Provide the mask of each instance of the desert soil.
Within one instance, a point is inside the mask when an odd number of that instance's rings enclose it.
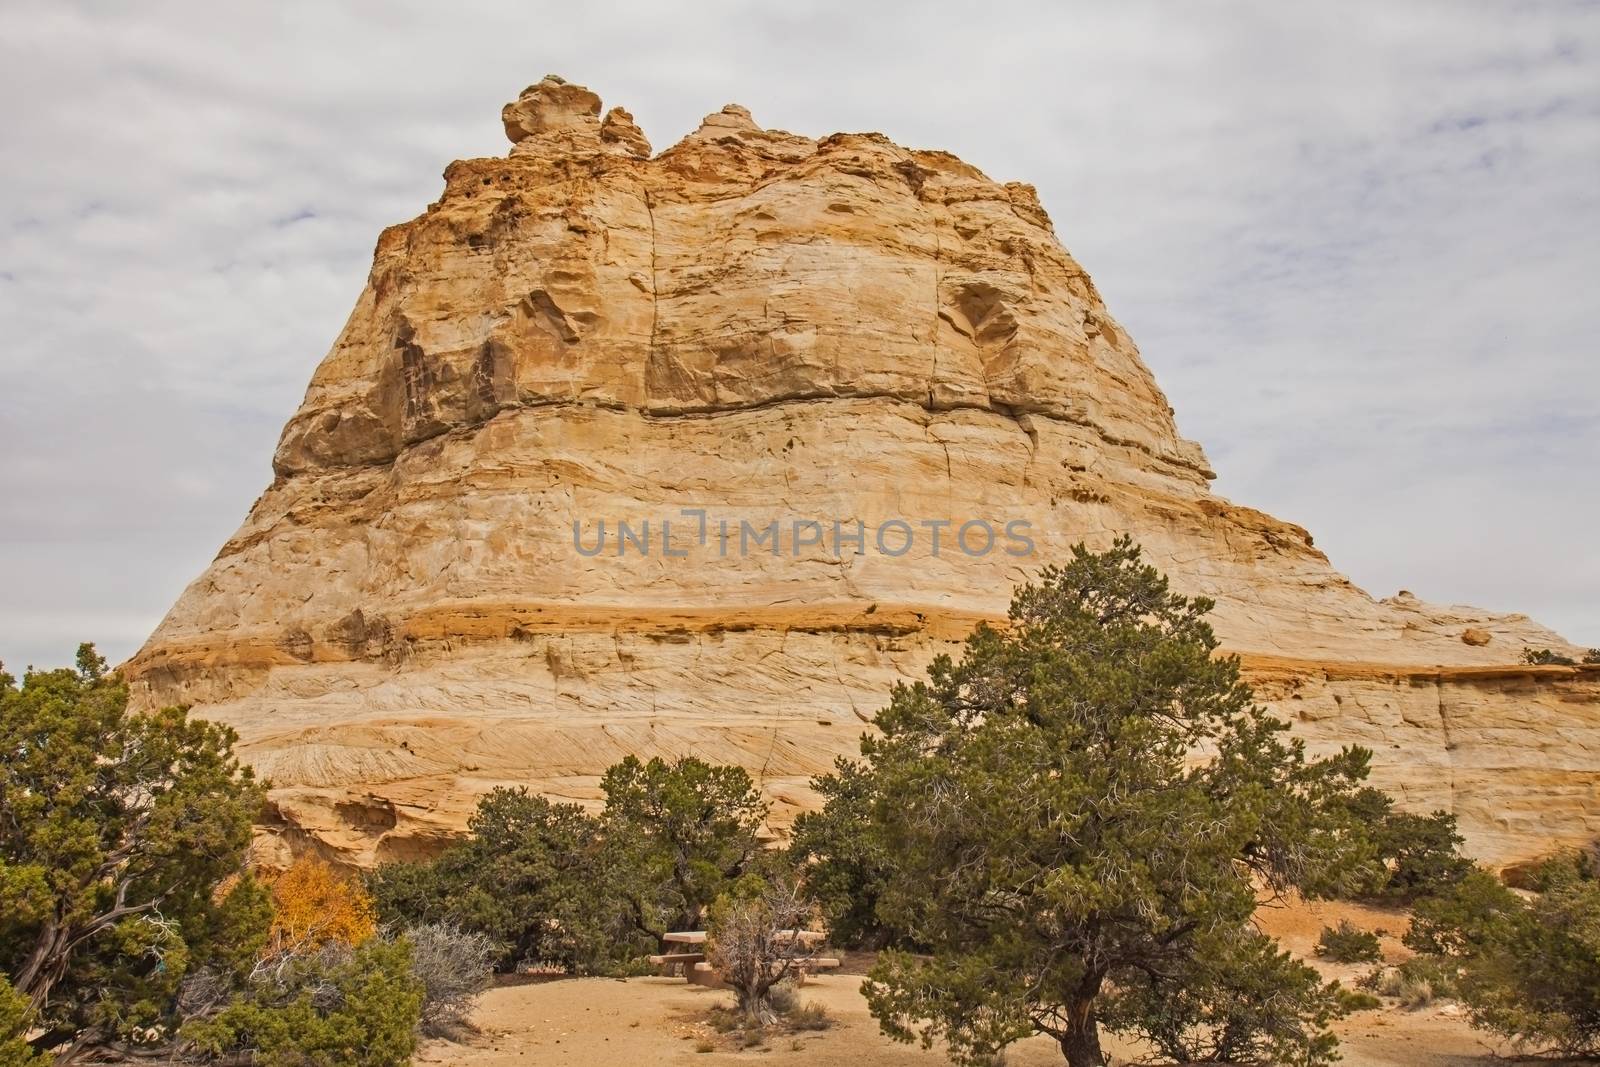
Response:
[[[760,1048],[740,1049],[709,1026],[707,1016],[712,1007],[731,1003],[731,994],[697,987],[674,978],[596,979],[532,979],[500,985],[485,994],[472,1020],[480,1032],[465,1043],[428,1041],[415,1062],[446,1067],[528,1067],[554,1064],[588,1067],[646,1064],[753,1064],[790,1062],[808,1067],[931,1067],[949,1062],[941,1049],[896,1044],[880,1034],[860,993],[861,975],[840,973],[812,979],[802,990],[802,1001],[821,1003],[835,1024],[827,1031],[775,1036]],[[1454,1004],[1436,1004],[1411,1012],[1392,1005],[1346,1018],[1338,1027],[1344,1066],[1359,1067],[1492,1067],[1491,1051],[1467,1025]],[[1298,955],[1309,956],[1321,928],[1346,917],[1368,929],[1385,929],[1385,958],[1396,963],[1407,954],[1396,940],[1405,927],[1405,914],[1340,904],[1298,905],[1263,912],[1260,924]],[[1058,1067],[1065,1062],[1049,1040],[1036,1038],[1012,1046],[1006,1058],[1008,1067]],[[1138,1063],[1142,1049],[1108,1037],[1105,1048],[1117,1064]],[[1326,975],[1349,983],[1371,965],[1319,965]]]

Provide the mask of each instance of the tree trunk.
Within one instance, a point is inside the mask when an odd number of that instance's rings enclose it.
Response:
[[[738,1007],[745,1015],[748,1022],[759,1028],[769,1027],[777,1021],[778,1015],[772,1003],[769,990],[765,989],[758,993],[753,992],[748,994],[736,990]]]
[[[1100,1045],[1098,1030],[1098,1021],[1091,1002],[1071,1009],[1069,1027],[1059,1040],[1060,1047],[1070,1067],[1105,1067],[1106,1061]]]
[[[12,982],[13,987],[19,994],[28,998],[33,1010],[38,1011],[44,1007],[53,986],[65,972],[70,931],[50,920],[40,931],[32,951]]]

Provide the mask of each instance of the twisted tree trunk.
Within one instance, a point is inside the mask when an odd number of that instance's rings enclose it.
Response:
[[[1106,1060],[1100,1044],[1097,1015],[1094,1010],[1093,996],[1069,1004],[1067,1029],[1058,1037],[1059,1044],[1070,1067],[1106,1067]],[[1093,984],[1097,990],[1099,984],[1097,979]]]
[[[1097,1023],[1091,1018],[1086,1026],[1070,1029],[1060,1040],[1060,1047],[1070,1067],[1105,1067],[1106,1061],[1100,1045]]]

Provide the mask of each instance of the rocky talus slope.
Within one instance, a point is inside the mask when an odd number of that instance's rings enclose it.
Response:
[[[273,484],[126,669],[144,706],[181,702],[239,729],[244,755],[274,783],[269,849],[317,848],[357,865],[424,853],[461,828],[481,791],[517,782],[558,797],[595,798],[600,771],[626,754],[689,754],[745,765],[774,800],[774,829],[811,800],[806,780],[848,752],[894,681],[914,676],[979,620],[1002,618],[1012,586],[1083,539],[1098,547],[1129,531],[1183,591],[1216,599],[1215,626],[1265,699],[1319,750],[1357,741],[1375,749],[1376,780],[1418,809],[1453,809],[1479,856],[1506,863],[1600,835],[1600,671],[1515,665],[1524,646],[1571,648],[1528,618],[1369,596],[1333,569],[1304,529],[1214,496],[1203,450],[1179,436],[1167,400],[1026,184],[999,184],[945,152],[906,150],[873,133],[810,138],[760,128],[745,109],[729,105],[656,157],[629,114],[580,87],[548,77],[504,109],[509,158],[453,162],[439,202],[380,236],[367,288],[280,440]]]

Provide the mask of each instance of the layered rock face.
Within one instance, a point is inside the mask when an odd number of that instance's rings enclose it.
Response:
[[[272,844],[365,864],[426,853],[461,828],[482,791],[522,783],[552,796],[593,800],[601,771],[626,754],[690,754],[747,767],[774,801],[774,831],[813,799],[806,780],[848,753],[894,682],[915,676],[980,620],[1003,618],[1012,587],[1083,539],[1097,548],[1128,531],[1182,591],[1216,599],[1215,628],[1266,700],[1319,751],[1356,741],[1375,749],[1375,780],[1414,808],[1455,810],[1476,854],[1502,864],[1600,836],[1600,671],[1515,665],[1524,646],[1571,648],[1528,618],[1369,597],[1334,570],[1303,529],[1213,496],[1203,451],[1178,435],[1167,400],[1025,184],[998,184],[948,154],[904,149],[875,134],[808,138],[764,129],[732,105],[657,157],[630,116],[582,88],[548,77],[504,109],[510,157],[452,163],[440,201],[380,237],[367,288],[284,433],[274,461],[276,481],[126,669],[141,705],[183,703],[239,729],[244,756],[273,781]]]

